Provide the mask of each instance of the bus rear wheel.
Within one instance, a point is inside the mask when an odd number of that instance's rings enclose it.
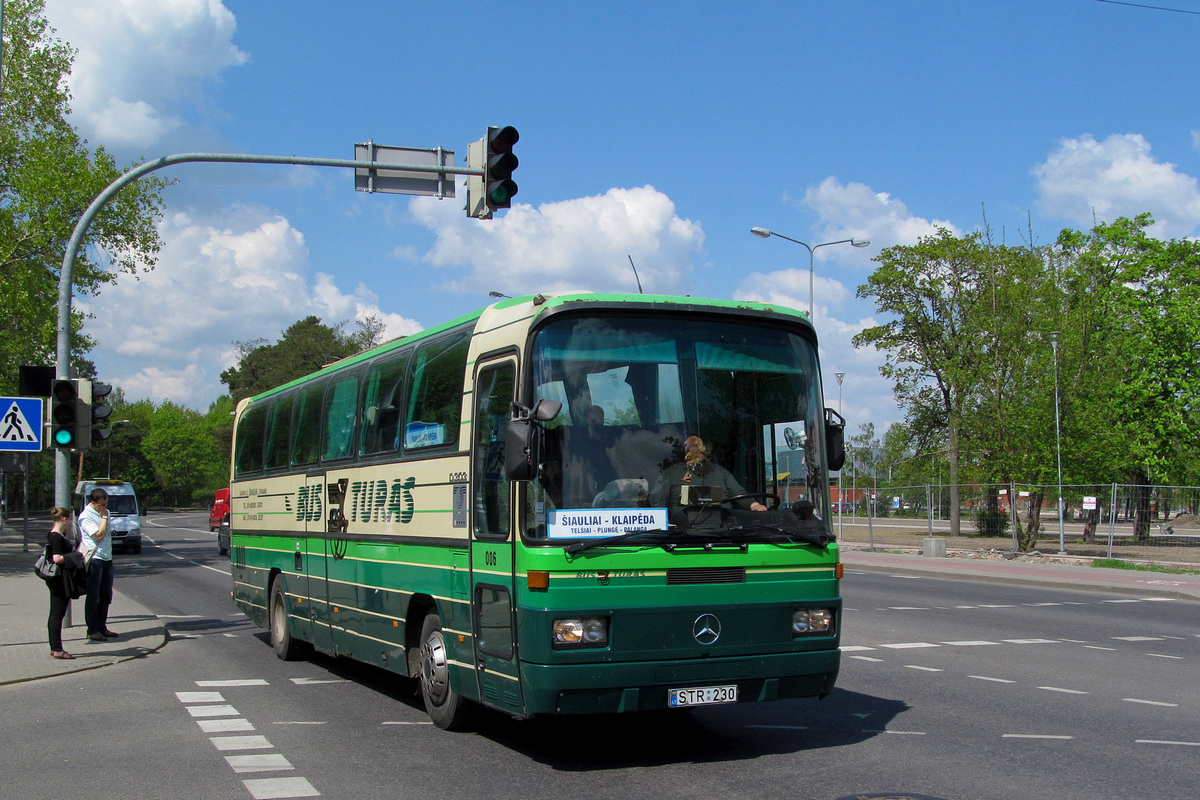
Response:
[[[288,612],[283,580],[277,578],[272,585],[269,604],[270,638],[273,647],[278,658],[287,661],[299,660],[306,654],[305,644],[292,636],[288,622]]]
[[[430,613],[423,620],[420,641],[420,669],[419,680],[424,703],[429,717],[437,727],[447,730],[460,729],[465,723],[468,710],[468,701],[451,688],[446,642],[439,616],[435,613]]]

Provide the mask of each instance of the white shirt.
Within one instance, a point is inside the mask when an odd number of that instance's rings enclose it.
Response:
[[[108,561],[112,561],[112,538],[107,527],[102,538],[98,543],[91,537],[99,531],[103,518],[90,502],[78,516],[78,527],[81,537],[81,550],[85,553],[89,550],[95,549],[93,557]]]

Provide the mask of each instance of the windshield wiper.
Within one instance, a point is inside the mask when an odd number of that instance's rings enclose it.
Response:
[[[639,530],[631,531],[615,536],[576,543],[564,546],[564,552],[569,555],[576,554],[597,547],[615,544],[634,539],[641,536],[656,534],[665,536],[671,533],[666,530]]]
[[[685,536],[709,539],[725,536],[731,538],[748,539],[751,535],[766,533],[783,537],[792,543],[804,543],[823,548],[836,538],[822,528],[797,530],[771,524],[756,524],[754,525],[736,526],[683,532]]]

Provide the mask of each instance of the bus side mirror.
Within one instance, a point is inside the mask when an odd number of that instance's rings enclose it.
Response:
[[[514,402],[512,408],[512,417],[506,431],[505,462],[505,470],[509,480],[531,480],[537,475],[541,433],[545,422],[555,419],[563,407],[560,401],[541,399],[530,410]]]
[[[825,425],[826,459],[828,470],[832,472],[840,471],[845,461],[845,448],[844,437],[845,421],[843,417],[831,408],[825,408]]]

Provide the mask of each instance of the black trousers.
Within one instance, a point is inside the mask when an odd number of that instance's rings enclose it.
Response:
[[[85,603],[85,618],[88,634],[102,634],[107,628],[108,614],[113,595],[113,562],[93,557],[89,563],[87,578],[87,591]]]
[[[63,650],[62,635],[62,624],[68,609],[70,600],[61,590],[57,593],[53,582],[47,582],[50,589],[50,604],[49,615],[47,624],[50,649],[55,652]]]

